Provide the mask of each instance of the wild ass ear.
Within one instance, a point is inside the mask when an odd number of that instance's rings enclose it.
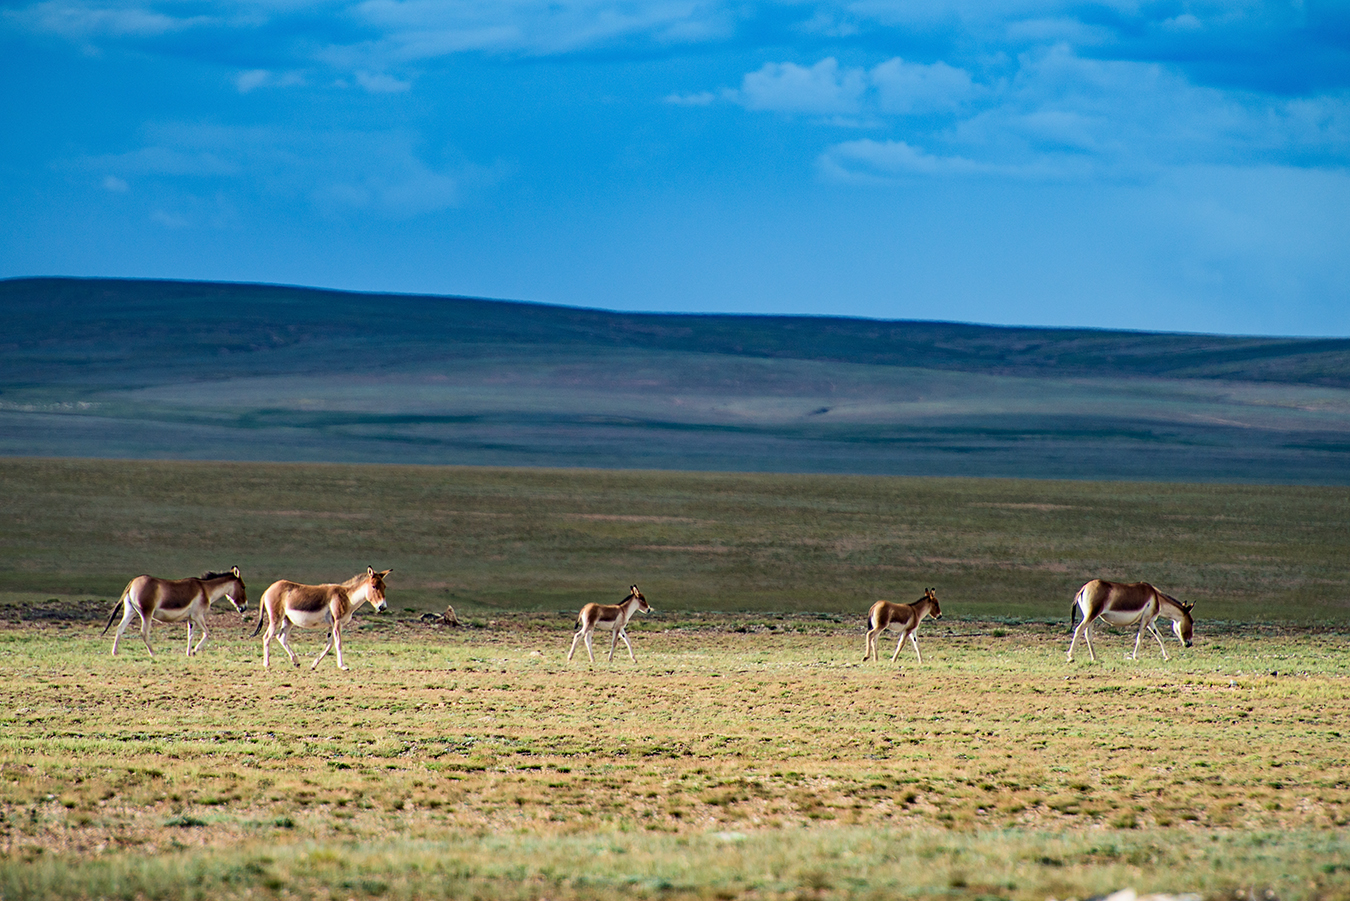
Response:
[[[390,574],[393,571],[392,568],[386,570],[379,573],[379,575],[382,579]]]
[[[1187,604],[1184,603],[1181,605],[1184,611],[1188,613],[1194,608],[1195,605],[1194,602]]]
[[[241,578],[241,571],[237,565],[231,568],[231,571],[236,578]]]

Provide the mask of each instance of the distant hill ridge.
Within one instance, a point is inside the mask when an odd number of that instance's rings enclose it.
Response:
[[[0,346],[33,364],[35,355],[48,375],[65,359],[75,365],[82,347],[108,367],[154,367],[156,360],[196,358],[198,365],[215,368],[222,353],[260,353],[287,370],[287,349],[298,351],[290,361],[298,368],[308,368],[306,348],[363,344],[362,367],[378,365],[382,356],[394,362],[416,352],[445,354],[455,346],[510,345],[585,346],[707,353],[749,357],[849,362],[1007,375],[1075,375],[1216,379],[1350,387],[1350,339],[1270,338],[1058,328],[1003,327],[943,322],[813,316],[629,313],[531,303],[442,296],[364,293],[255,284],[127,279],[23,278],[0,281],[0,307],[7,325]],[[330,358],[326,364],[341,368],[348,364]]]

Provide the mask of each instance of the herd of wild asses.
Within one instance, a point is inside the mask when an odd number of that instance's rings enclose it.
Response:
[[[342,630],[362,604],[369,602],[378,612],[386,609],[385,579],[392,571],[369,568],[343,582],[311,585],[284,580],[276,581],[261,595],[255,638],[267,626],[263,641],[263,666],[270,666],[270,644],[275,637],[296,667],[301,663],[288,642],[291,627],[329,629],[329,641],[310,667],[314,670],[331,649],[340,669],[348,669],[343,660]],[[213,602],[225,597],[243,617],[248,597],[238,566],[224,572],[205,572],[201,577],[171,580],[141,574],[129,582],[103,630],[105,635],[121,607],[123,616],[114,637],[112,655],[117,655],[120,641],[133,619],[139,617],[142,637],[152,657],[150,629],[152,622],[187,622],[187,655],[197,654],[208,638],[206,614]],[[1098,619],[1113,625],[1139,625],[1131,659],[1137,659],[1140,643],[1146,630],[1157,640],[1165,660],[1168,652],[1155,623],[1159,616],[1170,618],[1176,638],[1186,647],[1192,646],[1192,604],[1185,604],[1146,583],[1118,583],[1095,579],[1084,584],[1074,598],[1071,613],[1072,638],[1068,652],[1069,662],[1080,637],[1095,662],[1091,639],[1092,626]],[[907,637],[911,640],[920,665],[922,661],[916,630],[924,618],[940,619],[942,615],[935,588],[929,588],[912,604],[877,601],[868,612],[864,660],[879,659],[877,641],[888,628],[899,631],[899,640],[890,661],[894,664]],[[567,660],[571,661],[580,641],[594,665],[592,638],[596,629],[611,632],[610,663],[621,639],[633,661],[637,662],[625,628],[635,614],[652,610],[637,585],[632,585],[625,600],[613,605],[588,603],[581,609]],[[193,645],[193,626],[201,633]]]

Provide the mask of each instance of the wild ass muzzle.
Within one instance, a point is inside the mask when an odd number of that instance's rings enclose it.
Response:
[[[207,641],[209,634],[206,623],[206,616],[212,603],[222,597],[226,597],[243,618],[247,603],[246,590],[237,566],[226,572],[206,572],[201,577],[176,580],[161,579],[148,575],[140,575],[129,582],[112,612],[102,634],[106,635],[120,607],[123,611],[123,618],[116,631],[111,654],[117,656],[120,641],[133,618],[139,616],[143,640],[151,656],[155,656],[149,638],[152,621],[171,623],[187,621],[187,657],[196,654]],[[193,625],[198,627],[201,637],[193,647]]]
[[[941,610],[933,588],[927,588],[923,596],[912,604],[901,604],[880,600],[869,609],[865,654],[863,660],[879,659],[877,645],[879,636],[889,628],[900,629],[900,637],[890,662],[895,662],[906,638],[911,638],[920,665],[922,660],[917,640],[917,627],[927,615],[936,620],[941,618]]]
[[[314,670],[330,649],[335,650],[338,668],[348,670],[343,658],[342,629],[350,623],[353,613],[367,601],[379,612],[387,608],[384,580],[393,570],[377,571],[368,566],[367,571],[340,583],[310,585],[281,580],[270,585],[260,600],[260,617],[253,636],[257,636],[262,629],[263,615],[267,616],[268,624],[263,644],[265,668],[270,666],[270,643],[275,636],[296,667],[301,664],[288,642],[290,627],[311,628],[329,627],[329,642],[310,666]]]
[[[586,604],[580,611],[577,621],[577,630],[567,657],[571,661],[579,641],[584,640],[590,663],[595,664],[592,649],[592,635],[597,628],[613,632],[608,662],[611,663],[618,641],[622,639],[634,663],[635,657],[625,631],[627,623],[638,612],[647,612],[651,609],[636,585],[631,585],[629,595],[618,605]]]
[[[1081,635],[1088,648],[1091,661],[1096,662],[1091,640],[1091,631],[1096,621],[1100,620],[1112,625],[1140,624],[1133,650],[1127,659],[1137,659],[1141,639],[1147,629],[1157,641],[1164,659],[1168,659],[1166,647],[1154,621],[1161,615],[1172,619],[1173,632],[1184,647],[1193,647],[1193,619],[1190,613],[1195,604],[1184,604],[1147,583],[1117,583],[1094,578],[1079,589],[1071,608],[1071,629],[1081,611],[1083,619],[1074,630],[1067,658],[1072,663],[1075,644]]]

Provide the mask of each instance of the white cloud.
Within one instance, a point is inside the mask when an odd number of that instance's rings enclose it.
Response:
[[[240,93],[247,93],[268,83],[272,75],[268,70],[256,69],[240,72],[235,79],[236,87]]]
[[[1166,20],[1162,24],[1163,30],[1186,32],[1199,31],[1204,27],[1202,21],[1194,15],[1190,13],[1185,13]]]
[[[869,70],[858,67],[841,67],[835,58],[828,57],[807,68],[790,62],[767,63],[757,71],[745,74],[739,89],[722,91],[727,98],[750,109],[840,117],[887,115],[920,115],[953,112],[982,91],[967,72],[941,61],[930,64],[909,62],[897,57],[886,61]],[[852,118],[835,118],[826,121],[854,126],[861,124],[874,125],[874,121]],[[714,97],[708,92],[698,96]]]
[[[204,16],[173,17],[136,3],[86,3],[75,0],[47,0],[22,9],[6,11],[5,17],[31,30],[56,34],[72,39],[85,40],[100,37],[124,38],[157,36],[211,22],[212,18]]]
[[[995,171],[991,166],[960,157],[941,157],[932,155],[901,141],[880,141],[865,139],[835,144],[818,159],[818,164],[825,176],[833,180],[864,183],[893,180],[904,176],[965,175],[989,174]]]
[[[853,114],[860,110],[864,93],[867,89],[867,76],[863,70],[854,68],[841,69],[836,59],[829,57],[808,68],[791,63],[767,63],[756,72],[747,73],[743,78],[738,97],[740,102],[749,109],[822,115],[835,114]]]
[[[189,227],[191,223],[187,218],[179,214],[171,213],[161,209],[153,210],[150,216],[151,220],[162,226],[173,230],[177,230]]]
[[[480,51],[534,55],[564,54],[638,39],[663,45],[680,45],[727,38],[733,33],[737,14],[721,0],[649,0],[637,3],[626,0],[466,0],[449,4],[438,0],[364,0],[352,6],[353,14],[380,36],[365,44],[333,47],[331,52],[339,58],[402,61],[428,59],[466,51]]]
[[[115,190],[132,174],[153,185],[156,192],[178,197],[181,202],[164,204],[160,209],[189,208],[188,198],[213,191],[225,202],[232,196],[254,194],[308,201],[326,213],[364,212],[394,218],[405,218],[452,209],[510,174],[504,165],[483,166],[463,161],[434,164],[419,152],[417,136],[404,132],[316,131],[297,129],[168,124],[148,129],[148,145],[126,153],[78,159],[65,164],[72,168],[103,172],[105,190]],[[201,219],[221,218],[202,212]],[[160,216],[161,225],[175,224]]]
[[[355,72],[356,83],[370,93],[399,93],[408,91],[411,87],[411,82],[403,81],[387,74],[362,71]]]
[[[116,193],[125,193],[129,191],[129,185],[124,179],[111,175],[107,175],[102,181],[102,185],[105,190]]]
[[[74,162],[76,167],[116,172],[131,175],[150,175],[180,177],[215,177],[236,175],[239,171],[238,164],[215,150],[205,147],[183,148],[158,144],[123,153],[82,158]]]
[[[701,106],[708,106],[717,100],[718,94],[708,91],[691,94],[672,93],[664,98],[664,102],[672,105],[696,107]]]
[[[908,62],[898,57],[874,67],[868,75],[877,93],[877,103],[882,113],[921,114],[954,109],[977,94],[977,89],[969,73],[940,61],[930,64]]]

